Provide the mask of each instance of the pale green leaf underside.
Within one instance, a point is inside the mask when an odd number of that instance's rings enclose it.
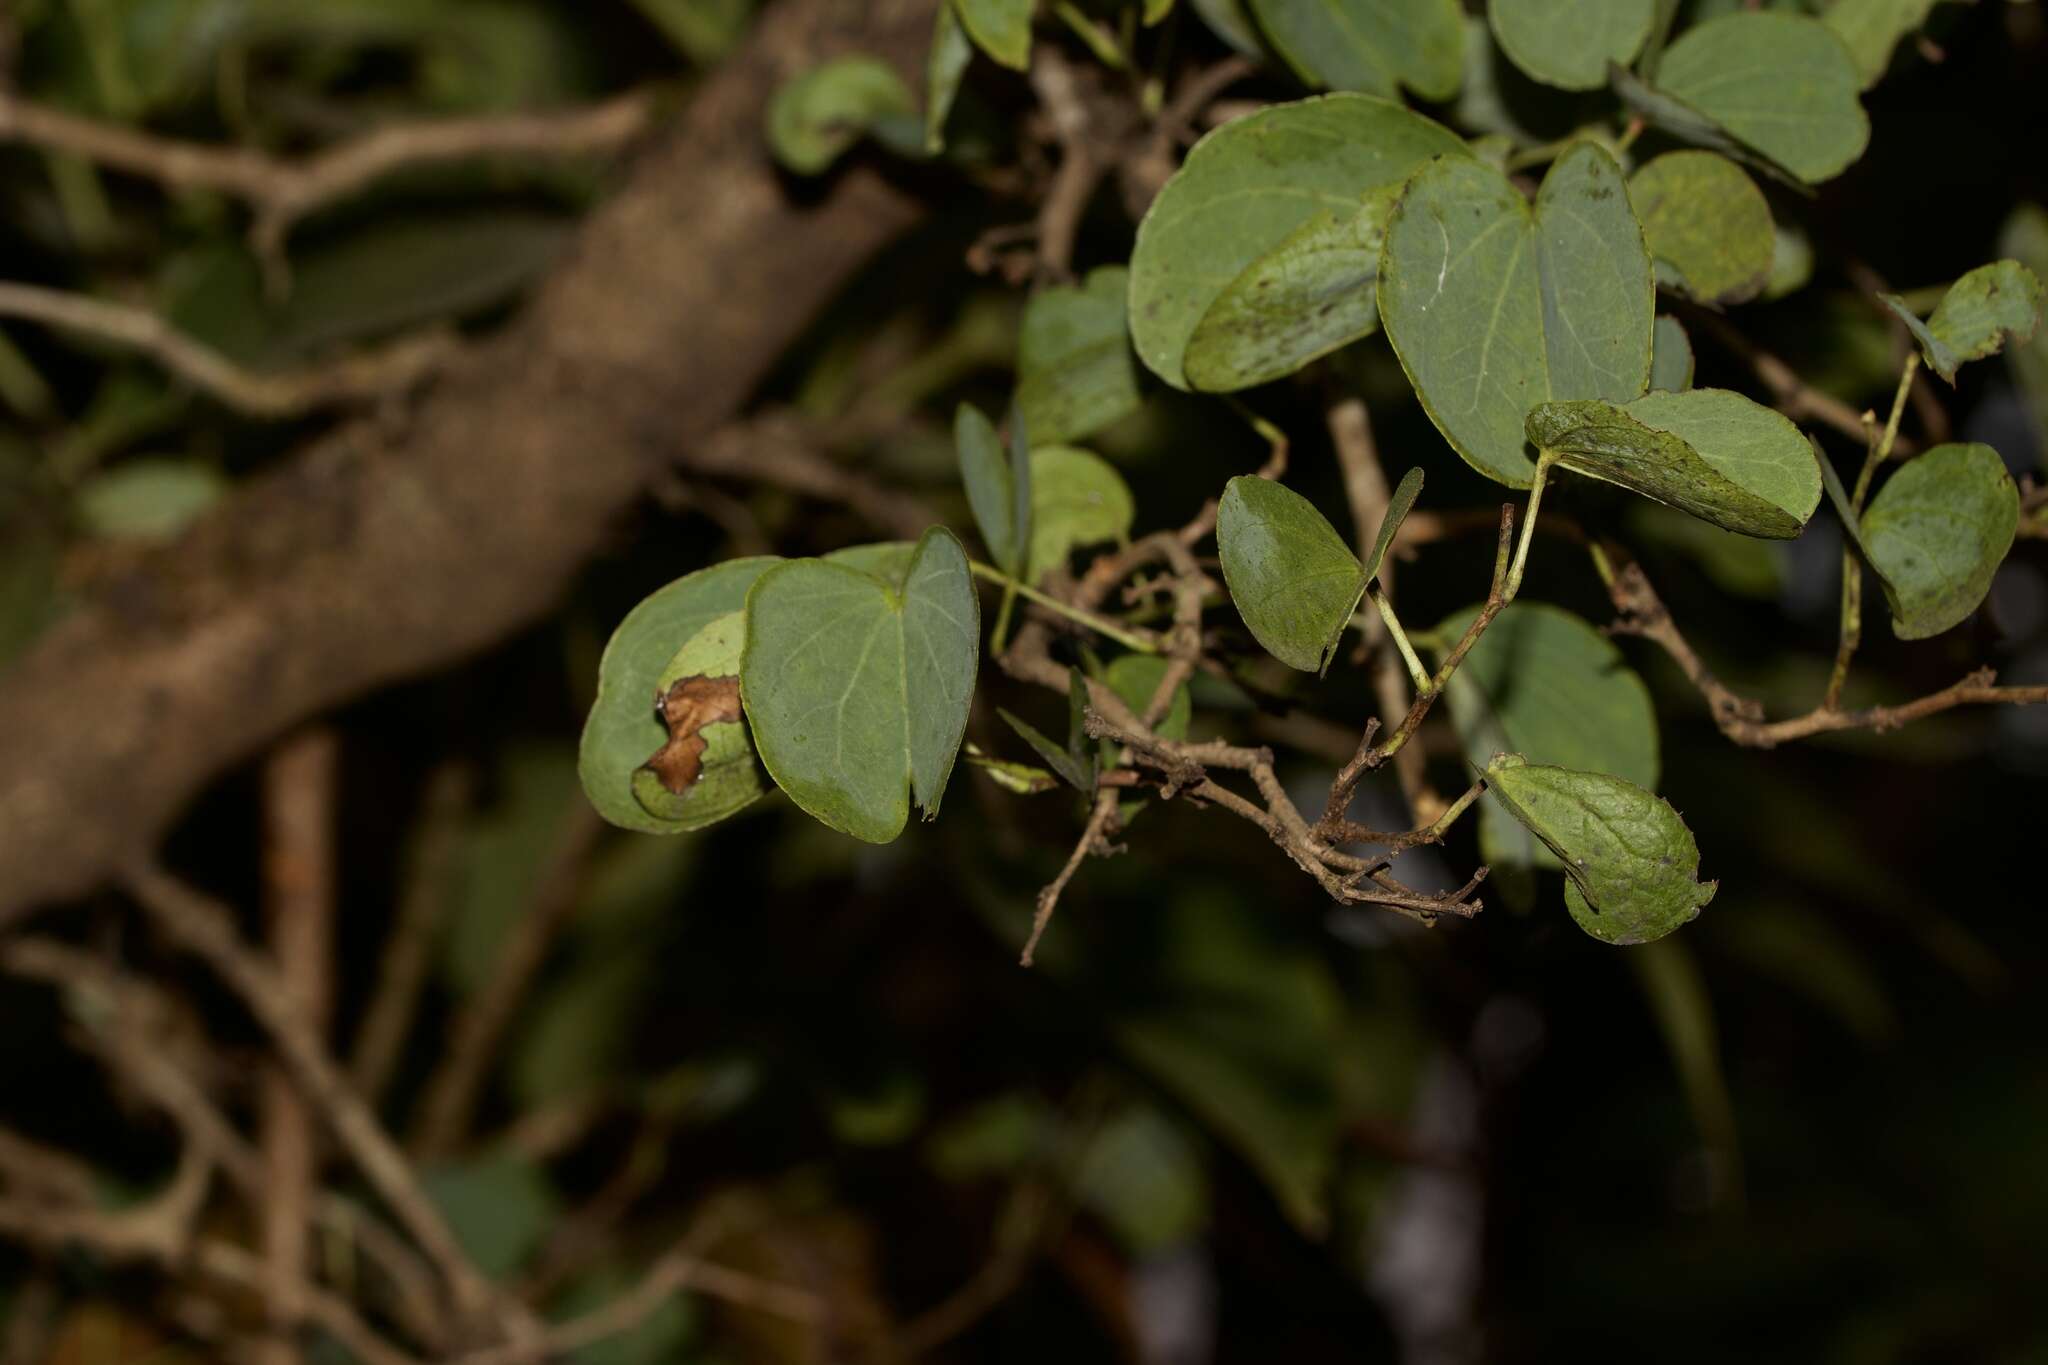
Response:
[[[2007,259],[1979,267],[1965,274],[1950,287],[1932,315],[1923,323],[1894,295],[1879,296],[1909,327],[1928,366],[1952,384],[1959,365],[1995,354],[2005,346],[2008,336],[2021,346],[2032,340],[2043,302],[2043,286],[2039,278],[2021,262]]]
[[[1937,0],[1835,0],[1824,9],[1821,20],[1842,40],[1856,65],[1862,87],[1868,89],[1882,77],[1901,38],[1923,27]]]
[[[765,793],[766,787],[744,719],[708,724],[699,733],[705,742],[698,779],[680,794],[669,791],[651,769],[643,767],[631,776],[634,798],[648,814],[683,831],[699,830],[735,814]],[[734,611],[712,621],[692,636],[662,672],[655,685],[659,696],[677,682],[688,677],[737,678],[746,632],[744,611]]]
[[[1106,461],[1089,451],[1065,446],[1043,446],[1031,452],[1032,526],[1026,580],[1035,583],[1055,565],[1063,564],[1072,550],[1080,546],[1128,539],[1135,513],[1132,497],[1120,474]]]
[[[1612,642],[1580,617],[1548,604],[1516,602],[1501,611],[1452,676],[1445,695],[1468,762],[1482,769],[1499,753],[1520,753],[1533,762],[1608,774],[1653,790],[1659,781],[1659,736],[1649,691]],[[1490,802],[1481,812],[1483,848],[1489,864],[1556,866],[1546,850],[1517,822]],[[1459,639],[1480,610],[1474,606],[1443,620],[1434,633],[1446,643]]]
[[[1567,901],[1574,918],[1587,933],[1609,944],[1630,945],[1657,940],[1693,919],[1712,898],[1718,884],[1697,882],[1698,850],[1692,834],[1670,805],[1639,785],[1609,775],[1531,763],[1516,754],[1496,758],[1486,771],[1491,793],[1559,859],[1580,894],[1577,904]]]
[[[1394,98],[1404,86],[1427,100],[1443,100],[1455,95],[1462,71],[1463,25],[1457,0],[1249,0],[1249,6],[1276,50],[1305,82],[1336,90],[1360,92]]]
[[[768,136],[776,159],[795,174],[819,175],[864,134],[892,122],[916,117],[916,101],[892,67],[873,57],[848,56],[833,59],[785,83],[777,92],[768,111]]]
[[[1223,571],[1233,602],[1258,643],[1281,661],[1298,670],[1321,673],[1363,593],[1367,581],[1361,564],[1326,518],[1305,498],[1276,482],[1256,476],[1240,476],[1229,481],[1218,508],[1217,537]]]
[[[1655,13],[1655,0],[1489,0],[1486,14],[1502,50],[1521,71],[1536,81],[1570,90],[1591,90],[1606,84],[1609,62],[1629,63],[1648,36]]]
[[[1817,184],[1840,173],[1861,156],[1868,142],[1869,124],[1857,97],[1862,81],[1849,52],[1837,36],[1817,20],[1802,15],[1764,11],[1742,11],[1715,18],[1686,31],[1664,52],[1657,74],[1658,87],[1804,181]]]
[[[1944,632],[1967,618],[1984,599],[1997,569],[2013,544],[2019,513],[2017,488],[1995,449],[1977,442],[1937,446],[1908,462],[1882,486],[1862,519],[1862,542],[1887,594],[1895,633],[1902,639],[1921,639]]]
[[[1704,303],[1723,304],[1746,301],[1761,293],[1769,279],[1775,251],[1775,231],[1766,197],[1740,166],[1712,151],[1684,150],[1663,154],[1644,165],[1630,180],[1629,193],[1649,250],[1667,287]]]
[[[1651,391],[1682,392],[1691,388],[1694,370],[1694,355],[1689,338],[1682,324],[1674,317],[1661,314],[1655,319],[1652,370],[1649,386]]]
[[[1383,249],[1378,294],[1382,323],[1427,412],[1450,444],[1475,469],[1513,487],[1527,486],[1533,470],[1525,450],[1524,419],[1532,407],[1549,401],[1591,397],[1622,403],[1644,393],[1650,375],[1655,287],[1649,258],[1618,167],[1605,151],[1580,142],[1559,158],[1544,181],[1533,209],[1502,173],[1468,159],[1439,159],[1416,173],[1395,209]]]
[[[597,694],[580,739],[577,773],[591,805],[611,824],[645,833],[678,833],[682,827],[649,814],[632,794],[633,775],[667,740],[666,728],[656,717],[657,683],[678,650],[715,619],[742,608],[756,579],[781,560],[771,555],[733,560],[690,574],[656,591],[634,608],[617,627],[600,661]]]
[[[1318,97],[1270,108],[1225,124],[1199,141],[1154,201],[1139,228],[1130,264],[1129,319],[1133,343],[1146,366],[1176,388],[1192,387],[1183,365],[1188,344],[1203,316],[1237,278],[1319,212],[1347,219],[1374,193],[1401,184],[1420,164],[1436,156],[1467,157],[1465,145],[1451,131],[1396,104],[1371,96],[1347,93]]]
[[[969,35],[977,46],[1000,64],[1022,72],[1028,66],[1031,41],[1031,16],[1033,0],[950,0]]]
[[[1619,485],[1735,532],[1771,539],[1798,536],[1822,494],[1819,475],[1807,440],[1785,416],[1725,389],[1695,389],[1680,393],[1652,393],[1630,403],[1572,402],[1541,405],[1528,415],[1528,439],[1555,454],[1561,467]]]
[[[972,514],[994,564],[1014,577],[1022,573],[1030,539],[1029,517],[1018,517],[1019,500],[1012,462],[994,425],[974,405],[963,403],[956,410],[954,433],[958,461]]]
[[[741,670],[742,694],[762,765],[798,806],[828,826],[870,842],[889,842],[902,831],[913,798],[928,818],[935,813],[964,731],[979,654],[979,609],[965,552],[951,532],[935,527],[919,541],[900,594],[869,574],[821,560],[789,561],[763,574],[748,596],[749,631]]]
[[[1130,345],[1126,316],[1128,273],[1123,267],[1102,267],[1090,272],[1081,285],[1052,287],[1038,292],[1026,306],[1018,341],[1016,406],[1035,442],[1052,444],[1084,438],[1135,410],[1140,404],[1137,367]]]

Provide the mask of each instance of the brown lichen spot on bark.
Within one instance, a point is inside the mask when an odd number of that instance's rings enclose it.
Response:
[[[669,730],[669,741],[644,764],[670,793],[681,796],[699,779],[706,742],[701,731],[711,724],[738,721],[743,717],[738,676],[713,677],[699,674],[680,679],[665,692],[656,695],[656,715]]]

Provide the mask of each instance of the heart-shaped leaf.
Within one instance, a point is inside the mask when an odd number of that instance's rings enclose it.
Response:
[[[1248,628],[1263,648],[1291,667],[1308,672],[1322,673],[1367,584],[1363,567],[1331,524],[1309,501],[1278,483],[1258,476],[1241,476],[1231,479],[1218,506],[1217,541],[1228,590]]]
[[[1134,519],[1134,505],[1129,489],[1116,469],[1099,456],[1085,450],[1063,446],[1045,446],[1031,452],[1032,527],[1025,580],[1035,583],[1054,566],[1064,564],[1071,551],[1079,546],[1127,539]]]
[[[1663,53],[1657,72],[1657,88],[1808,184],[1829,180],[1858,159],[1868,143],[1869,124],[1857,96],[1863,82],[1846,46],[1824,24],[1806,16],[1775,11],[1742,11],[1717,17],[1687,30]]]
[[[1629,193],[1662,285],[1704,303],[1727,304],[1754,298],[1768,282],[1775,250],[1775,232],[1767,201],[1745,171],[1726,158],[1710,151],[1686,150],[1662,154],[1639,169],[1629,181]]]
[[[798,175],[819,175],[866,133],[886,134],[891,143],[921,146],[922,130],[912,131],[917,121],[916,101],[893,68],[876,58],[855,55],[833,59],[794,78],[779,88],[768,110],[768,139],[778,162]]]
[[[1137,368],[1131,348],[1126,319],[1128,273],[1123,267],[1102,267],[1090,272],[1081,286],[1056,286],[1039,291],[1026,306],[1018,338],[1016,407],[1037,442],[1056,443],[1081,439],[1135,410],[1140,404]]]
[[[1862,518],[1861,541],[1887,595],[1895,633],[1902,639],[1928,638],[1954,627],[1979,607],[2014,539],[2019,515],[2018,490],[1995,449],[1981,443],[1954,443],[1927,450],[1899,469],[1880,489]]]
[[[822,557],[829,562],[846,566],[879,578],[899,590],[917,548],[916,541],[888,541],[846,547],[828,553]]]
[[[1146,366],[1176,388],[1194,387],[1183,365],[1190,341],[1202,319],[1236,279],[1320,212],[1342,221],[1359,212],[1370,195],[1400,184],[1420,165],[1434,156],[1469,157],[1465,144],[1446,128],[1391,102],[1365,95],[1336,94],[1275,106],[1225,124],[1199,141],[1154,201],[1139,228],[1130,264],[1129,316],[1133,343]]]
[[[1388,336],[1427,412],[1454,449],[1474,468],[1509,486],[1527,487],[1533,471],[1525,451],[1524,418],[1532,407],[1552,400],[1600,398],[1622,403],[1643,393],[1651,371],[1654,293],[1651,264],[1618,167],[1606,151],[1582,141],[1563,153],[1545,178],[1533,209],[1503,173],[1469,159],[1445,157],[1416,173],[1395,208],[1383,249],[1378,289],[1380,311]]]
[[[1694,370],[1694,354],[1687,334],[1682,324],[1670,315],[1661,314],[1655,319],[1652,370],[1649,386],[1651,391],[1682,392],[1691,388]]]
[[[832,828],[874,843],[890,842],[902,831],[913,798],[927,819],[935,815],[965,728],[979,655],[979,608],[965,551],[950,531],[934,526],[919,542],[900,592],[874,576],[822,560],[788,561],[763,573],[747,596],[748,630],[740,674],[742,694],[761,762],[773,779],[802,809]]]
[[[1482,769],[1499,753],[1520,753],[1533,762],[1608,774],[1653,790],[1659,779],[1659,735],[1649,691],[1612,642],[1580,617],[1549,604],[1514,602],[1501,611],[1448,680],[1445,696],[1468,762]],[[1557,867],[1545,848],[1501,809],[1491,803],[1481,809],[1481,853],[1490,865]],[[1447,617],[1433,632],[1445,645],[1460,638],[1478,614],[1476,606]]]
[[[1033,0],[947,0],[952,4],[968,34],[977,46],[1000,64],[1021,71],[1028,68],[1031,42],[1031,21]]]
[[[1404,85],[1426,100],[1444,100],[1456,93],[1462,69],[1463,27],[1457,0],[1249,0],[1249,7],[1276,50],[1307,84],[1396,98]]]
[[[1729,390],[1695,389],[1680,393],[1652,393],[1626,404],[1583,401],[1545,404],[1529,412],[1528,440],[1555,455],[1561,467],[1619,485],[1734,532],[1769,538],[1798,536],[1821,496],[1820,479],[1808,441],[1786,417]]]
[[[746,634],[744,611],[734,611],[709,622],[681,648],[657,679],[657,711],[668,731],[667,742],[632,775],[633,798],[654,818],[683,831],[702,829],[737,812],[764,794],[766,787],[743,715],[738,674]]]
[[[1485,771],[1491,794],[1558,857],[1578,895],[1567,894],[1567,905],[1575,921],[1590,935],[1610,944],[1629,945],[1655,941],[1693,919],[1713,897],[1718,883],[1697,881],[1698,849],[1692,834],[1670,805],[1639,785],[1609,775],[1531,763],[1518,754],[1496,757]]]
[[[1974,269],[1955,281],[1924,324],[1896,295],[1885,294],[1878,296],[1910,329],[1928,366],[1953,385],[1957,367],[1966,362],[1985,358],[2002,350],[2008,336],[2022,346],[2032,339],[2044,300],[2041,280],[2021,262],[2007,259]]]
[[[1486,14],[1502,50],[1520,70],[1536,81],[1568,90],[1591,90],[1605,85],[1609,63],[1627,63],[1636,55],[1650,32],[1655,15],[1655,0],[1489,0]]]
[[[743,608],[754,581],[781,560],[771,555],[731,560],[672,582],[640,602],[616,628],[600,660],[597,694],[581,735],[577,773],[591,805],[611,824],[646,833],[680,833],[688,826],[658,818],[643,807],[633,794],[634,775],[670,736],[655,710],[665,689],[656,686],[679,650],[716,619]]]
[[[973,516],[995,564],[1013,578],[1023,573],[1032,539],[1030,461],[1015,459],[1015,449],[1007,452],[993,424],[977,408],[963,402],[956,411],[955,428],[956,452]]]

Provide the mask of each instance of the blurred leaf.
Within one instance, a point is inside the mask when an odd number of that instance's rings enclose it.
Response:
[[[1898,1016],[1882,983],[1861,947],[1822,917],[1795,903],[1773,903],[1761,907],[1725,908],[1714,919],[1714,942],[1740,958],[1745,964],[1814,1002],[1865,1043],[1876,1044],[1892,1038],[1898,1031]]]
[[[1903,37],[1922,28],[1938,0],[1831,0],[1821,12],[1822,21],[1842,40],[1853,58],[1864,89],[1875,85],[1885,73],[1895,47]]]
[[[1022,576],[1033,537],[1030,513],[1034,500],[1030,487],[1030,463],[1013,463],[995,428],[978,408],[963,402],[955,412],[954,437],[961,475],[977,527],[995,565],[1013,578]]]
[[[1040,290],[1026,306],[1018,339],[1016,406],[1035,441],[1054,444],[1083,438],[1137,409],[1139,404],[1138,375],[1126,325],[1125,305],[1129,274],[1123,267],[1102,267],[1090,272],[1080,286],[1055,286]]]
[[[1662,154],[1641,167],[1629,181],[1629,198],[1642,224],[1649,251],[1660,270],[1660,283],[1706,304],[1730,304],[1753,298],[1766,287],[1773,263],[1776,237],[1767,201],[1746,172],[1733,162],[1711,151],[1687,150]]]
[[[924,1086],[916,1075],[897,1070],[884,1078],[880,1085],[867,1093],[835,1095],[829,1107],[829,1122],[837,1139],[854,1146],[877,1147],[897,1145],[911,1136],[923,1121],[925,1110]]]
[[[1306,84],[1342,91],[1357,91],[1391,99],[1398,98],[1404,86],[1423,99],[1442,100],[1455,95],[1462,70],[1463,24],[1456,0],[1247,0],[1264,34]]]
[[[2008,365],[2032,417],[2037,449],[2044,463],[2048,463],[2048,329],[2037,328],[2030,341],[2007,348]],[[1998,250],[2005,256],[2017,259],[2038,278],[2048,278],[2048,212],[2033,204],[2021,204],[2013,210],[2000,231]]]
[[[1071,552],[1080,546],[1127,541],[1136,512],[1131,493],[1116,469],[1091,451],[1052,444],[1031,451],[1029,550],[1024,578],[1033,584],[1054,568],[1065,565]]]
[[[25,649],[58,614],[58,574],[61,544],[56,533],[23,517],[12,516],[4,505],[0,505],[0,666],[4,666]]]
[[[432,1167],[421,1172],[421,1184],[427,1196],[447,1220],[456,1238],[480,1271],[491,1280],[503,1279],[519,1268],[540,1245],[559,1215],[559,1200],[538,1165],[511,1155],[489,1155],[469,1161]]]
[[[936,155],[944,149],[946,122],[958,94],[962,79],[971,61],[973,48],[950,0],[942,0],[938,8],[933,37],[927,60],[924,147],[927,154]]]
[[[1928,366],[1953,385],[1959,364],[1991,356],[2003,348],[2008,336],[2022,346],[2033,338],[2043,299],[2043,284],[2029,268],[2010,258],[1980,267],[1965,274],[1952,285],[1925,324],[1897,295],[1881,294],[1880,299],[1904,322],[1913,335]]]
[[[654,1309],[630,1328],[579,1348],[565,1358],[575,1365],[676,1365],[689,1357],[689,1349],[700,1333],[700,1312],[695,1298],[686,1292],[666,1295]],[[618,1264],[606,1264],[573,1279],[549,1307],[556,1321],[566,1321],[607,1308],[631,1292],[640,1283],[640,1276]]]
[[[1320,674],[1326,668],[1368,582],[1361,564],[1326,518],[1309,501],[1278,482],[1254,475],[1230,479],[1217,510],[1217,540],[1224,574],[1233,603],[1260,646],[1294,669]]]
[[[1087,1146],[1075,1179],[1082,1202],[1106,1222],[1127,1253],[1140,1260],[1192,1238],[1208,1219],[1208,1183],[1198,1151],[1182,1127],[1150,1107],[1134,1107],[1112,1118]]]
[[[1220,40],[1243,55],[1255,58],[1265,56],[1265,49],[1247,6],[1247,0],[1190,0],[1193,10]]]
[[[1658,314],[1654,324],[1652,369],[1649,385],[1650,392],[1684,392],[1692,386],[1694,370],[1694,355],[1688,335],[1680,321],[1666,314]]]
[[[1594,90],[1606,84],[1609,63],[1628,64],[1651,32],[1655,0],[1488,0],[1487,16],[1501,47],[1518,68],[1537,81],[1569,90]]]
[[[768,139],[778,162],[797,175],[820,175],[863,136],[874,133],[895,146],[908,137],[912,148],[923,147],[922,129],[911,135],[905,121],[915,122],[916,100],[892,67],[875,57],[845,56],[825,62],[784,83],[772,98],[767,115]]]
[[[926,1150],[931,1167],[943,1180],[964,1181],[1011,1173],[1026,1165],[1043,1159],[1053,1148],[1058,1136],[1059,1118],[1040,1096],[1027,1092],[1010,1092],[986,1101],[944,1123],[931,1135]]]
[[[630,0],[631,4],[662,32],[682,54],[699,66],[709,66],[730,52],[744,32],[755,8],[755,0]]]
[[[445,979],[458,993],[470,995],[487,980],[507,932],[526,911],[541,868],[557,846],[576,791],[572,757],[564,745],[508,745],[501,758],[495,800],[472,816],[456,860],[456,899],[445,929],[442,964]]]
[[[77,490],[75,511],[84,529],[96,536],[145,540],[167,540],[175,537],[226,494],[228,484],[211,464],[196,460],[146,459],[126,462],[114,469],[90,477]]]
[[[1666,939],[1628,955],[1676,1068],[1705,1145],[1725,1164],[1724,1178],[1735,1179],[1739,1170],[1739,1138],[1720,1056],[1712,1004],[1691,953],[1678,940]]]
[[[1000,64],[1019,71],[1026,70],[1030,54],[1032,0],[949,0],[956,10],[968,34],[977,46]]]
[[[1692,560],[1715,586],[1725,592],[1762,601],[1776,601],[1785,583],[1783,553],[1776,543],[1731,532],[1657,503],[1642,501],[1629,508],[1625,519],[1630,534],[1636,539],[1666,546]]]
[[[1859,158],[1867,145],[1870,125],[1856,96],[1863,83],[1847,49],[1836,35],[1817,20],[1798,14],[1743,10],[1688,28],[1663,54],[1657,71],[1657,87],[1808,184],[1830,180]]]
[[[1985,444],[1946,444],[1917,456],[1886,480],[1862,517],[1862,540],[1891,605],[1894,632],[1902,639],[1921,639],[1945,632],[1969,616],[1988,593],[1994,574],[2013,544],[2019,513],[2018,490],[1997,452]]]
[[[1774,231],[1772,265],[1762,296],[1765,301],[1773,301],[1784,297],[1802,288],[1811,280],[1814,267],[1814,251],[1810,237],[1796,224],[1775,223]]]
[[[655,963],[643,952],[630,945],[586,950],[564,975],[548,984],[521,1013],[519,1030],[507,1061],[508,1086],[524,1113],[578,1097],[617,1075],[627,1057],[634,1023],[655,981]]]

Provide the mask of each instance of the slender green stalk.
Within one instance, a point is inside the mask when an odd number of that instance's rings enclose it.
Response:
[[[1820,710],[1836,711],[1855,655],[1860,645],[1862,614],[1862,569],[1852,542],[1845,539],[1841,554],[1842,581],[1838,648]],[[1917,349],[1907,355],[1882,433],[1872,433],[1865,460],[1850,498],[1850,514],[1859,518],[1878,468],[1890,457],[1920,359]]]
[[[1511,602],[1518,592],[1536,524],[1548,471],[1557,458],[1547,450],[1539,454],[1520,536],[1509,571],[1502,602]]]
[[[1449,806],[1429,828],[1430,840],[1440,840],[1449,827],[1468,809],[1487,788],[1486,778],[1481,777]]]
[[[1004,573],[996,567],[977,561],[969,561],[970,570],[975,576],[1005,588],[1005,605],[999,609],[998,633],[1006,626],[1006,614],[1012,596],[1021,596],[1053,612],[1088,628],[1135,651],[1151,654],[1160,653],[1157,643],[1127,631],[1111,620],[1051,597]]]
[[[1368,587],[1368,594],[1403,658],[1418,692],[1429,691],[1431,686],[1430,675],[1424,667],[1397,617],[1391,604],[1375,583]]]
[[[1005,649],[1017,594],[1013,586],[1005,584],[991,638],[991,651],[998,655]]]
[[[1895,443],[1903,413],[1920,360],[1917,348],[1907,356],[1881,438],[1871,446],[1863,468],[1860,473],[1851,498],[1852,508],[1860,513],[1877,469],[1889,458]]]

